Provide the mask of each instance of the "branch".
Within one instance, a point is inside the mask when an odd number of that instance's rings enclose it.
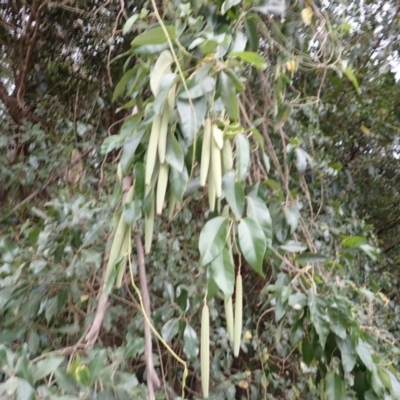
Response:
[[[147,383],[150,400],[155,400],[153,385],[157,388],[161,386],[160,381],[154,367],[152,356],[152,342],[150,326],[148,320],[144,318],[145,349],[145,355],[147,371]],[[145,267],[145,262],[143,246],[139,232],[135,232],[134,237],[138,260],[138,269],[144,309],[149,320],[151,315],[149,291],[148,288]]]

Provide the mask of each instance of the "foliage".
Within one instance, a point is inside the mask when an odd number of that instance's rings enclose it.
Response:
[[[210,373],[210,398],[399,399],[398,299],[386,297],[396,289],[398,249],[392,240],[398,236],[398,114],[391,100],[398,97],[398,87],[389,68],[398,55],[393,46],[398,30],[399,7],[353,3],[346,9],[334,1],[322,8],[294,3],[285,8],[272,2],[227,1],[214,3],[178,2],[128,4],[122,10],[81,1],[70,7],[63,2],[23,5],[27,26],[10,2],[0,16],[8,30],[0,34],[5,74],[0,81],[3,120],[0,147],[9,151],[1,156],[0,285],[0,395],[18,399],[151,398],[151,368],[145,355],[146,335],[142,334],[150,316],[153,332],[153,365],[163,384],[155,398],[199,398],[209,389],[204,374]],[[137,233],[144,243],[152,313],[146,317],[143,285],[139,292],[140,256]],[[86,339],[105,297],[109,298],[98,339],[92,348]],[[47,63],[52,88],[39,95],[40,80],[34,84],[35,65]],[[12,47],[32,53],[23,63]]]

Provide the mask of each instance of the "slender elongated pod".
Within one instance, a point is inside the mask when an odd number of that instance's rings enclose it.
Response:
[[[241,338],[242,333],[243,313],[243,295],[242,278],[240,274],[238,274],[236,280],[236,287],[235,306],[235,310],[234,333],[234,356],[238,358],[240,348]]]
[[[201,365],[201,379],[203,395],[203,398],[207,399],[209,397],[210,361],[210,348],[209,350],[210,342],[210,332],[209,325],[210,327],[209,314],[209,309],[207,304],[205,303],[202,310],[201,327],[200,357]]]

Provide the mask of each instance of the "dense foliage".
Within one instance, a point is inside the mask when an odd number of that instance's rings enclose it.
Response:
[[[400,399],[398,266],[399,262],[400,213],[399,84],[394,77],[399,64],[400,8],[396,1],[339,3],[334,1],[318,3],[230,0],[214,2],[166,2],[31,1],[8,0],[0,3],[0,127],[0,398],[33,399],[173,399],[177,398],[248,399]]]

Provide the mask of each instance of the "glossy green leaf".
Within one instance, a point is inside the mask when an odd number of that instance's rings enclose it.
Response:
[[[309,366],[314,358],[314,348],[308,337],[306,337],[302,340],[301,345],[301,351],[303,359],[305,363],[305,364]]]
[[[267,63],[264,58],[257,53],[255,52],[248,51],[244,51],[242,52],[233,52],[229,54],[229,57],[234,57],[239,58],[244,61],[253,65],[256,69],[261,70],[265,70],[267,66]]]
[[[200,260],[200,266],[206,265],[215,259],[222,251],[224,247],[226,242],[228,223],[228,219],[224,217],[215,217],[207,222],[204,226],[200,234],[199,242]]]
[[[306,252],[297,256],[296,259],[297,262],[302,265],[319,263],[323,263],[329,259],[325,256],[318,253],[310,253]]]
[[[131,42],[131,46],[135,48],[146,45],[156,45],[163,44],[167,42],[167,38],[165,35],[164,31],[161,26],[149,29],[142,33],[136,36],[134,40]],[[175,34],[176,34],[174,26],[165,26],[167,32],[171,40],[175,39]]]
[[[345,336],[347,337],[344,339],[339,338],[341,337],[336,337],[336,342],[341,354],[342,365],[344,369],[348,373],[352,371],[355,366],[356,362],[356,355],[354,347],[352,342],[349,336]]]
[[[26,355],[21,355],[18,359],[15,366],[14,371],[15,375],[18,377],[23,379],[33,385],[34,381],[32,370],[32,365],[30,361],[27,357]]]
[[[187,188],[189,179],[188,172],[186,168],[187,167],[183,167],[182,171],[180,171],[172,167],[170,169],[170,177],[169,182],[171,189],[178,200],[181,201]]]
[[[180,124],[182,132],[189,146],[192,144],[195,136],[199,130],[202,124],[206,114],[207,108],[207,102],[205,96],[197,99],[191,100],[194,108],[194,113],[190,103],[186,100],[178,99],[177,102],[177,108],[180,119]]]
[[[120,135],[111,135],[113,136],[108,136],[104,141],[102,145],[100,151],[102,155],[105,155],[112,151],[121,147],[122,147],[125,141],[126,140],[124,136]]]
[[[97,351],[94,356],[90,361],[88,365],[89,375],[89,384],[90,386],[94,384],[96,380],[100,378],[106,366],[107,360],[107,354],[105,349],[104,349]]]
[[[376,261],[380,260],[381,256],[381,252],[377,249],[365,243],[360,245],[359,248],[366,254],[374,261]]]
[[[225,246],[221,253],[211,262],[210,267],[210,272],[213,279],[219,288],[225,296],[225,298],[229,298],[233,294],[235,282],[235,268],[229,251]]]
[[[293,233],[296,231],[299,222],[300,216],[300,214],[297,208],[293,206],[289,206],[291,207],[284,207],[283,209],[286,220],[287,223],[290,228],[290,232]]]
[[[295,241],[291,240],[291,241],[286,242],[282,245],[279,247],[286,251],[292,253],[297,253],[302,252],[307,249],[307,246],[300,242]]]
[[[325,380],[325,392],[326,400],[344,400],[346,394],[344,381],[335,373],[330,372],[326,375]]]
[[[321,346],[324,348],[326,343],[327,338],[330,331],[330,321],[328,317],[325,312],[326,306],[324,299],[322,299],[315,294],[312,288],[308,292],[308,305],[310,313],[310,318],[316,332],[317,332]]]
[[[244,188],[244,184],[241,182],[235,182],[235,175],[234,171],[230,171],[223,176],[222,184],[223,192],[228,203],[233,213],[238,221],[242,216],[245,203]]]
[[[222,5],[221,9],[221,13],[223,14],[228,10],[235,6],[235,5],[240,4],[242,0],[225,0]]]
[[[250,164],[250,147],[249,142],[245,135],[241,134],[238,134],[235,139],[236,145],[236,169],[237,177],[239,181],[243,181],[246,179],[248,171]]]
[[[161,334],[163,338],[166,342],[170,342],[178,333],[179,329],[179,324],[180,320],[177,318],[173,318],[169,320],[163,325],[163,326],[161,330]]]
[[[203,78],[205,79],[201,81],[197,84],[190,88],[189,88],[187,92],[184,90],[180,93],[179,98],[184,100],[193,99],[191,100],[196,99],[202,97],[206,94],[211,92],[215,89],[216,83],[214,78],[208,76],[208,77]]]
[[[232,121],[237,121],[239,116],[239,108],[236,93],[235,87],[228,75],[222,70],[219,75],[220,91],[221,98],[226,110],[229,117]]]
[[[50,355],[44,359],[39,361],[35,365],[33,373],[33,378],[34,382],[37,382],[41,380],[50,374],[55,372],[64,360],[64,358],[59,356],[54,356]]]
[[[89,387],[90,383],[90,379],[89,370],[87,366],[85,365],[81,365],[76,369],[75,373],[75,377],[76,381],[86,387]]]
[[[257,222],[251,218],[245,217],[240,222],[238,226],[238,233],[240,249],[244,257],[254,270],[264,277],[263,266],[263,262],[266,249],[266,239],[263,230]]]
[[[141,200],[140,200],[136,198],[136,199],[130,202],[125,203],[124,205],[123,214],[125,222],[128,226],[133,226],[135,222],[139,220],[142,216],[142,204]]]
[[[343,70],[343,72],[347,78],[351,81],[354,87],[359,94],[361,93],[357,78],[352,69],[348,66]]]
[[[376,394],[381,397],[385,388],[383,384],[379,375],[377,366],[375,364],[371,375],[371,384],[373,389],[375,393]]]
[[[300,341],[303,336],[304,332],[303,324],[303,320],[301,319],[300,319],[296,321],[291,330],[290,335],[290,342],[292,346],[296,346]]]
[[[248,40],[248,50],[253,52],[257,52],[259,45],[259,39],[258,35],[257,28],[254,16],[250,14],[250,15],[246,17],[244,21],[245,25],[246,33]]]
[[[342,244],[344,247],[353,248],[359,247],[361,244],[365,244],[366,243],[366,239],[365,237],[355,236],[350,236],[352,237],[348,237],[342,240]]]
[[[365,341],[361,340],[360,339],[355,349],[358,356],[361,360],[367,369],[372,372],[374,368],[374,364],[371,351],[368,345]]]
[[[65,392],[77,395],[79,392],[76,384],[74,380],[70,374],[65,371],[61,369],[56,369],[54,375],[58,386]]]
[[[132,27],[139,17],[139,14],[135,14],[128,18],[128,19],[125,23],[123,29],[123,35],[124,35],[131,30]]]
[[[138,65],[133,68],[127,71],[120,80],[116,86],[113,93],[112,102],[113,102],[123,93],[126,88],[128,81],[134,77],[135,77],[138,72],[138,69],[141,67]]]
[[[266,240],[267,250],[271,249],[272,243],[273,234],[272,227],[272,221],[270,213],[268,208],[263,200],[256,196],[247,196],[247,216],[258,222],[262,229],[264,233]]]
[[[175,137],[174,135],[169,135],[168,137],[166,155],[166,162],[178,172],[182,172],[184,165],[184,156],[182,148],[179,142]]]
[[[187,322],[186,325],[183,336],[183,348],[184,352],[188,358],[190,360],[194,360],[197,356],[199,352],[199,342],[197,334],[195,330],[188,323]]]
[[[125,173],[130,165],[134,158],[135,154],[137,148],[140,143],[145,131],[143,130],[139,130],[134,132],[131,136],[127,137],[125,141],[123,146],[123,150],[120,163],[121,163],[122,172]]]

